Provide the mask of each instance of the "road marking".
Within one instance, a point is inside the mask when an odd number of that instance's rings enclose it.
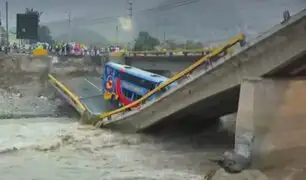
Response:
[[[102,90],[90,81],[88,79],[84,78],[85,80],[99,91],[102,92]]]

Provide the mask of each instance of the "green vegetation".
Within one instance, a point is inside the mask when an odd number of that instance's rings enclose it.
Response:
[[[156,46],[158,46],[160,43],[161,42],[157,39],[151,36],[150,36],[148,32],[141,32],[143,31],[139,32],[138,36],[135,41],[134,50],[135,51],[147,51],[154,50]]]
[[[184,43],[178,43],[173,40],[165,40],[165,41],[161,43],[158,39],[151,36],[150,36],[148,32],[139,32],[138,36],[135,41],[135,44],[133,50],[136,51],[150,51],[159,49],[178,50],[190,50],[199,49],[203,48],[203,47],[202,43],[190,40],[188,40]]]
[[[173,49],[177,50],[182,49],[192,50],[196,49],[200,49],[204,47],[202,43],[190,40],[188,40],[184,43],[180,43],[176,42],[173,40],[166,40],[163,45],[165,48],[169,49]]]

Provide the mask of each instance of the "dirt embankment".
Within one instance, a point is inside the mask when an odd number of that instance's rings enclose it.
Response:
[[[83,61],[74,59],[65,61],[55,62],[52,63],[56,57],[42,57],[38,58],[23,54],[11,54],[13,55],[0,56],[0,119],[25,116],[25,117],[42,116],[57,116],[62,115],[75,116],[76,114],[72,112],[70,108],[65,108],[67,105],[56,96],[53,88],[50,87],[48,83],[48,73],[51,72],[57,77],[63,76],[67,77],[88,76],[101,76],[96,71],[96,67],[91,64],[87,64]]]
[[[58,116],[58,107],[63,103],[58,99],[54,98],[52,89],[46,86],[45,81],[47,81],[46,76],[44,76],[46,70],[47,64],[41,59],[34,59],[28,56],[24,55],[9,55],[11,56],[6,56],[0,60],[0,119],[10,118],[29,117],[56,116]]]
[[[3,59],[0,60],[0,88],[9,90],[10,87],[15,84],[26,83],[33,80],[33,76],[28,73],[25,73],[21,71],[20,65],[17,58],[10,56],[8,56]]]

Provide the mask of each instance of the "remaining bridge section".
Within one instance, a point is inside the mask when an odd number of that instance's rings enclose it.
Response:
[[[157,52],[151,51],[129,52],[124,55],[123,59],[123,63],[132,66],[142,69],[153,71],[164,71],[177,72],[181,71],[202,57],[208,54],[214,50],[212,49],[206,49],[202,48],[204,49],[193,50],[169,51],[155,51]]]
[[[202,57],[204,56],[196,56],[129,56],[123,57],[124,59],[124,64],[125,64],[136,67],[141,69],[157,71],[164,71],[177,72],[181,71],[187,67],[195,62]]]
[[[306,88],[306,82],[305,78],[293,79],[255,78],[245,78],[242,83],[239,99],[239,105],[236,123],[236,128],[235,153],[251,159],[253,168],[258,167],[264,170],[266,167],[285,166],[289,169],[301,169],[305,168],[306,157],[303,155],[306,149],[305,139],[306,133],[306,123],[305,119],[306,115],[305,109],[306,101],[306,96],[304,96]]]
[[[142,109],[132,112],[114,120],[108,121],[104,125],[111,128],[119,128],[126,131],[138,131],[143,130],[155,124],[168,119],[182,119],[190,120],[189,115],[197,115],[203,119],[216,118],[233,112],[237,112],[239,95],[239,86],[245,76],[252,76],[256,77],[263,76],[287,76],[298,75],[303,72],[299,66],[305,62],[304,57],[306,50],[306,12],[304,9],[284,24],[279,24],[260,36],[253,42],[252,42],[232,56],[227,58],[223,61],[219,61],[208,68],[195,75],[177,89],[167,94],[155,102],[149,105],[145,105]]]
[[[150,71],[156,71],[173,72],[177,72],[181,71],[187,67],[192,64],[205,55],[208,53],[203,51],[195,54],[191,54],[185,53],[187,55],[181,54],[183,55],[178,55],[170,53],[169,55],[169,52],[161,54],[158,52],[152,54],[144,55],[143,53],[141,54],[128,53],[128,54],[121,56],[110,56],[108,60],[113,61],[119,63],[124,64],[142,69]]]

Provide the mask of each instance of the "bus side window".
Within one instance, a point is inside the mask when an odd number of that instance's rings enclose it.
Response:
[[[142,96],[135,93],[134,96],[134,100],[137,100],[141,98]]]
[[[132,99],[133,97],[133,92],[125,88],[122,88],[122,89],[124,96],[128,98],[128,99]]]
[[[153,90],[155,88],[154,83],[150,82],[150,81],[140,78],[136,76],[131,75],[126,73],[120,72],[120,78],[123,80],[127,81],[136,85],[141,86],[149,90]]]

